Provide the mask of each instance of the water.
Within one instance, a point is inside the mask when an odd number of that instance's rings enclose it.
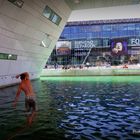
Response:
[[[12,103],[14,99],[17,88],[17,86],[10,87],[5,89],[0,89],[0,140],[6,140],[10,139],[15,140],[28,140],[32,139],[37,140],[64,140],[62,139],[69,140],[133,140],[140,140],[140,77],[84,77],[72,78],[68,77],[62,78],[43,78],[39,80],[31,82],[35,91],[37,96],[37,105],[38,109],[37,114],[31,126],[29,128],[26,124],[27,119],[24,110],[24,95],[22,92],[16,109],[12,108]]]

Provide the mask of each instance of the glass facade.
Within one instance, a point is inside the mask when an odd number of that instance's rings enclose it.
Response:
[[[69,22],[65,27],[58,41],[60,45],[58,47],[57,43],[47,63],[49,65],[56,65],[54,64],[63,65],[79,65],[88,63],[92,66],[112,65],[133,64],[138,64],[140,61],[140,19],[122,19],[120,20],[105,20],[95,21],[73,22]],[[64,53],[66,52],[69,47],[69,53]],[[58,56],[58,50],[61,51]],[[69,43],[69,46],[65,44]]]

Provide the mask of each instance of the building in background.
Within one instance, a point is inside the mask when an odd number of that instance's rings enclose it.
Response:
[[[88,63],[92,66],[113,65],[132,64],[136,64],[140,62],[140,19],[136,18],[138,19],[124,19],[118,20],[120,19],[112,20],[100,20],[92,21],[68,22],[63,31],[60,37],[56,46],[51,54],[50,58],[48,60],[47,65],[53,65],[57,63],[59,65],[79,65]],[[58,45],[60,49],[58,49]]]

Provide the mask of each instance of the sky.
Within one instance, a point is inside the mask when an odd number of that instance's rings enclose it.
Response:
[[[92,9],[76,10],[72,11],[72,12],[68,20],[68,22],[73,21],[81,21],[98,20],[115,19],[121,19],[136,18],[140,18],[140,4],[135,5],[119,6],[114,7],[98,8]]]

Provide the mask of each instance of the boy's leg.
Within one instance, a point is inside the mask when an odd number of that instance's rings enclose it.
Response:
[[[31,113],[29,117],[28,115],[28,124],[30,127],[36,114],[36,104],[34,100],[32,99],[30,99],[30,101],[29,106],[31,110],[32,108],[32,113]]]
[[[30,103],[28,99],[25,99],[25,108],[28,113],[30,110]]]
[[[36,113],[36,111],[32,111],[31,115],[29,117],[28,115],[27,122],[30,127],[35,117]]]

